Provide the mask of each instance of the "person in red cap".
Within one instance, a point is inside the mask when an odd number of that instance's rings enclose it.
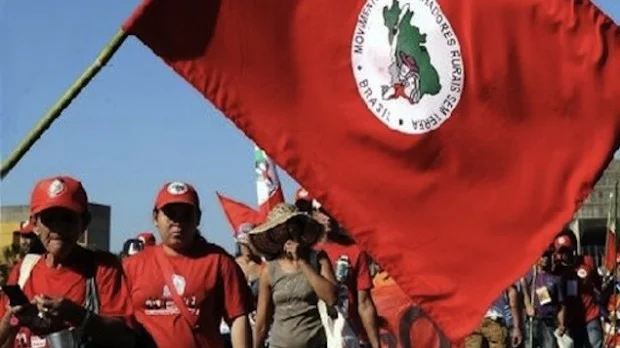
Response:
[[[590,255],[576,255],[576,238],[573,232],[569,230],[563,230],[554,240],[555,273],[561,276],[564,283],[567,325],[570,335],[573,339],[576,347],[582,347],[603,348],[603,333],[600,319],[601,313],[597,298],[600,298],[602,282],[594,261]]]
[[[369,346],[375,348],[380,347],[376,308],[371,295],[373,284],[369,267],[370,259],[367,254],[358,247],[353,240],[341,227],[334,218],[323,209],[320,203],[309,194],[305,189],[301,188],[297,191],[295,204],[300,210],[311,214],[313,218],[323,226],[323,234],[315,248],[322,250],[327,254],[333,266],[336,277],[341,286],[342,294],[338,303],[343,306],[348,316],[348,321],[359,339],[362,347]]]
[[[20,229],[14,232],[14,235],[18,235],[19,239],[19,255],[20,261],[27,253],[34,254],[40,254],[44,253],[44,248],[40,241],[34,232],[33,224],[29,221],[25,221],[20,224]]]
[[[141,241],[144,245],[145,247],[149,246],[153,246],[156,245],[156,239],[152,232],[143,232],[138,234],[137,239]]]
[[[78,341],[100,347],[132,347],[136,336],[126,324],[132,316],[132,310],[120,263],[114,255],[107,252],[86,250],[76,243],[90,222],[87,194],[80,182],[73,178],[65,176],[58,176],[38,181],[32,193],[30,207],[30,221],[46,251],[41,255],[28,255],[14,267],[9,277],[8,284],[19,284],[26,296],[31,300],[31,304],[9,308],[8,298],[4,295],[0,300],[0,346],[31,347],[48,347],[49,343],[45,337],[51,333],[72,329]]]
[[[251,294],[242,272],[232,256],[220,247],[210,243],[200,236],[198,229],[201,216],[199,197],[193,186],[182,182],[172,182],[164,185],[157,195],[153,211],[153,221],[160,233],[162,243],[149,248],[125,260],[124,264],[137,321],[145,328],[158,347],[201,347],[218,348],[224,345],[220,332],[220,324],[223,317],[231,329],[232,344],[234,348],[251,347],[251,332],[247,316],[253,309]]]

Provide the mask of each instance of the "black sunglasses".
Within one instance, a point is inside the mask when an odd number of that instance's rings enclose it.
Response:
[[[73,224],[78,222],[79,218],[78,214],[69,210],[65,209],[49,209],[42,212],[38,214],[38,217],[42,223],[46,225],[50,225],[60,223]]]
[[[161,208],[161,211],[171,220],[177,222],[184,222],[193,220],[195,218],[196,212],[195,208],[193,206],[186,204],[170,204]]]

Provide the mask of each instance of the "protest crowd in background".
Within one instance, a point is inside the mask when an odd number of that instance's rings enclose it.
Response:
[[[21,240],[19,258],[2,284],[19,284],[32,303],[15,306],[9,304],[9,297],[2,296],[0,310],[0,344],[17,347],[48,347],[55,334],[69,332],[72,340],[85,346],[190,347],[329,347],[394,347],[408,347],[413,343],[426,346],[501,347],[558,347],[558,342],[567,340],[575,347],[620,347],[620,335],[616,329],[620,304],[616,274],[596,265],[591,257],[577,254],[575,235],[569,230],[560,231],[530,271],[497,296],[476,330],[459,344],[448,343],[433,326],[410,322],[403,333],[403,318],[416,308],[380,266],[358,247],[343,227],[303,188],[297,192],[292,203],[277,202],[260,222],[251,214],[231,225],[238,250],[234,257],[208,241],[208,233],[199,232],[202,202],[191,184],[180,182],[166,183],[157,193],[151,212],[159,233],[142,232],[127,240],[119,256],[84,248],[76,243],[90,222],[86,189],[76,178],[60,176],[41,180],[35,185],[30,202],[31,218],[16,232]]]

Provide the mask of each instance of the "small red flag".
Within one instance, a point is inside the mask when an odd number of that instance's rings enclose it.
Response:
[[[288,0],[183,0],[146,0],[123,27],[136,36],[207,98],[324,205],[395,279],[401,288],[455,341],[475,329],[487,308],[503,289],[526,271],[581,204],[620,142],[620,28],[587,0]]]
[[[260,213],[247,205],[229,198],[219,193],[217,193],[218,198],[228,220],[233,232],[233,237],[237,240],[247,239],[247,233],[254,227],[261,223],[262,223],[262,218]]]
[[[612,226],[608,227],[606,242],[605,259],[604,264],[607,271],[613,272],[616,261],[616,240],[615,231],[611,230]]]
[[[618,241],[616,236],[617,230],[616,222],[617,220],[616,216],[617,206],[616,208],[614,202],[615,197],[614,194],[610,194],[609,201],[608,215],[607,226],[607,231],[606,246],[604,258],[604,264],[607,270],[613,274],[615,271],[617,255],[617,247]]]

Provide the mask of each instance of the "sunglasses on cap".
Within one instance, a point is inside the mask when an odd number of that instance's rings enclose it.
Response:
[[[196,209],[192,206],[188,204],[180,203],[172,203],[162,207],[161,210],[170,220],[178,222],[186,221],[190,221],[196,218]]]

